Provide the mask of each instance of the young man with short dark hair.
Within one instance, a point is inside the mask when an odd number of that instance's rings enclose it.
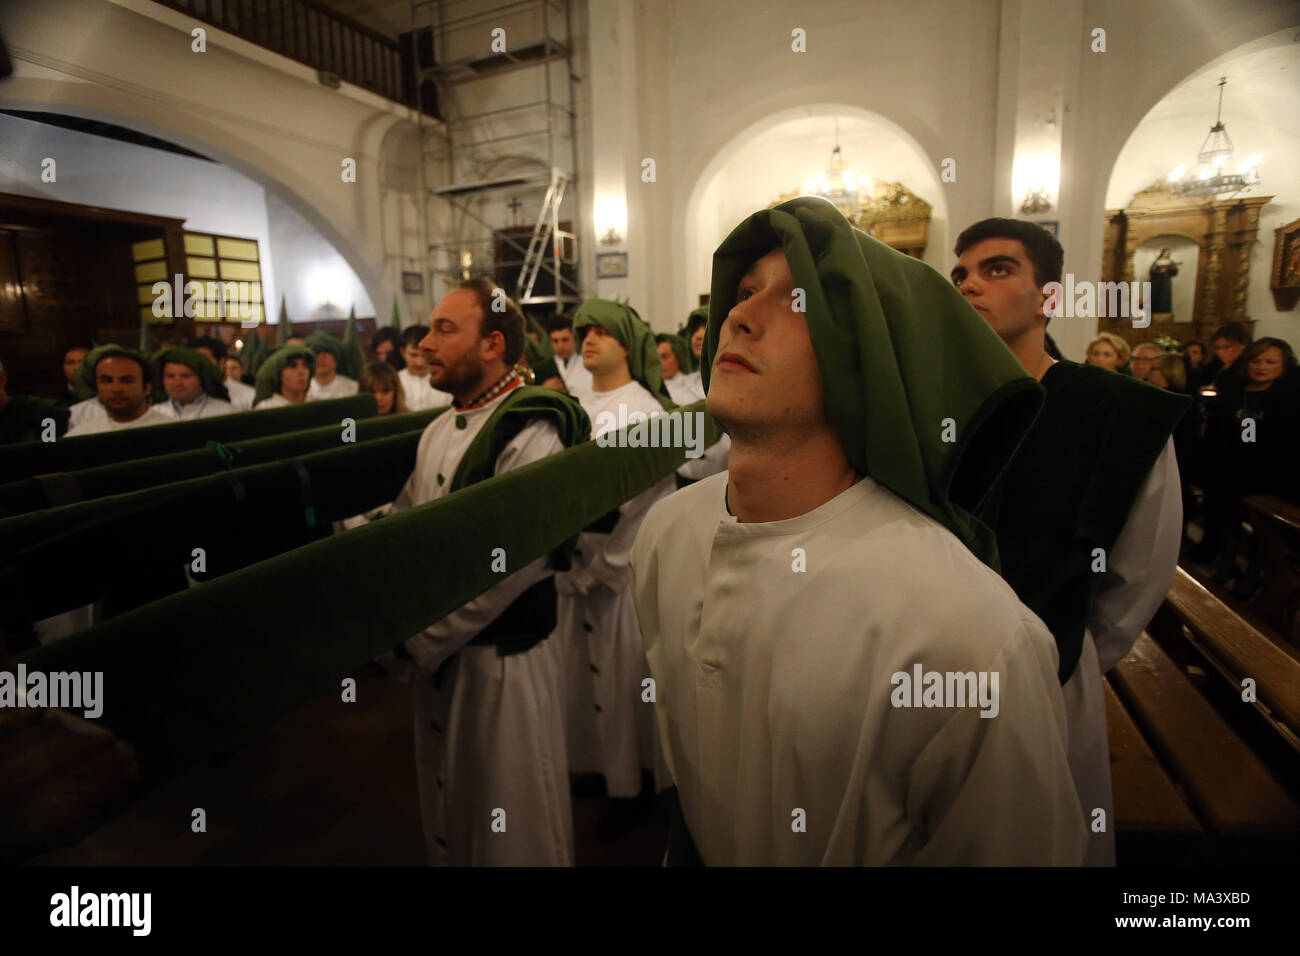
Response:
[[[577,397],[592,390],[592,378],[582,359],[581,353],[575,338],[572,318],[567,315],[557,315],[550,320],[548,332],[556,364],[567,390]]]
[[[957,237],[952,283],[1046,391],[1046,403],[1005,473],[998,500],[986,512],[996,534],[1004,578],[1053,633],[1059,653],[1059,672],[1069,716],[1070,762],[1082,806],[1090,821],[1101,809],[1106,827],[1091,833],[1087,863],[1105,865],[1114,863],[1114,827],[1109,768],[1109,750],[1101,675],[1126,655],[1165,597],[1176,572],[1182,521],[1180,479],[1170,433],[1189,404],[1185,398],[1098,367],[1053,360],[1045,349],[1047,283],[1061,281],[1064,253],[1056,239],[1036,223],[990,218],[970,226]]]
[[[703,862],[712,865],[1075,865],[1082,859],[1087,830],[1067,766],[1065,717],[1052,636],[985,562],[995,560],[991,535],[973,515],[1037,408],[1042,393],[939,274],[850,226],[829,201],[802,196],[746,218],[715,252],[704,362],[708,410],[732,435],[730,467],[657,503],[641,527],[632,555],[637,611],[653,678],[660,735],[680,799],[680,817]],[[920,688],[967,675],[986,689],[934,694]],[[668,861],[692,847],[677,826]]]
[[[172,346],[159,352],[153,358],[155,373],[162,384],[165,395],[154,406],[155,410],[173,420],[191,420],[214,417],[233,413],[235,409],[228,400],[228,394],[222,382],[224,375],[217,365],[193,348]]]

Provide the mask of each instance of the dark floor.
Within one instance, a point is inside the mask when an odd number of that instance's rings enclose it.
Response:
[[[374,865],[423,865],[425,861],[414,770],[410,688],[368,669],[357,675],[357,703],[342,703],[337,688],[325,693],[230,755],[198,765],[184,775],[148,793],[74,845],[46,853],[29,861],[33,865],[81,866]],[[660,865],[666,836],[666,816],[651,800],[642,803],[633,828],[615,839],[602,839],[598,832],[607,799],[602,796],[574,798],[576,857],[579,866]],[[206,811],[206,833],[191,832],[192,811],[197,807]]]

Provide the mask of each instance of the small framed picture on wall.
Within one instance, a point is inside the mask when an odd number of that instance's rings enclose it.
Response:
[[[598,279],[621,278],[628,276],[628,255],[625,251],[616,253],[603,253],[597,255],[597,264],[596,275]]]
[[[404,271],[402,274],[402,285],[404,293],[414,295],[422,294],[424,290],[424,285],[422,273]]]

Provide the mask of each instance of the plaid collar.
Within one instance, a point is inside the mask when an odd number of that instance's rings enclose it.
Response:
[[[458,411],[467,411],[484,406],[502,394],[516,387],[520,387],[523,383],[517,372],[511,369],[506,375],[472,401],[463,405],[457,402],[453,402],[453,407]]]

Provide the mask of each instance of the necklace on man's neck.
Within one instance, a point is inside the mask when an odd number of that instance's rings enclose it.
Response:
[[[465,411],[480,407],[488,403],[507,390],[522,385],[522,381],[513,367],[500,379],[494,384],[469,403],[463,404],[453,400],[453,406],[459,411]]]

